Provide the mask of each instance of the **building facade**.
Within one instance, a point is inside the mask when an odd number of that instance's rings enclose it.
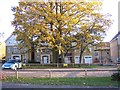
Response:
[[[18,42],[16,40],[16,36],[12,35],[5,41],[6,43],[6,58],[7,60],[12,59],[19,59],[23,61],[24,62],[28,62],[32,60],[30,60],[31,58],[31,53],[30,52],[26,52],[25,48],[21,48],[24,50],[20,50],[18,46]],[[47,49],[47,50],[43,47],[41,51],[39,48],[38,48],[34,54],[35,57],[34,58],[35,62],[38,62],[42,64],[42,63],[47,64],[49,64],[51,62],[52,58],[52,54],[50,49]]]
[[[117,62],[117,61],[120,57],[120,30],[113,38],[110,42],[110,49],[111,59],[113,62]]]
[[[6,55],[5,50],[6,50],[5,45],[5,44],[6,43],[2,42],[0,44],[0,60],[4,59]]]
[[[21,51],[18,46],[18,42],[16,40],[16,36],[12,35],[5,41],[6,43],[6,58],[7,60],[12,59],[19,59],[23,61],[24,62],[30,62],[31,60],[31,53],[29,52],[23,52],[26,51],[25,48],[21,48],[23,49],[21,53]],[[44,47],[40,48],[38,48],[35,50],[34,57],[35,62],[37,62],[41,64],[46,64],[55,63],[57,62],[53,61],[53,54],[52,49],[48,48],[47,49]],[[78,49],[73,49],[73,50],[68,52],[66,56],[64,58],[64,62],[62,63],[72,63],[79,64],[80,62],[80,54]],[[91,63],[89,64],[93,63],[93,49],[90,49],[90,52],[92,53],[84,52],[82,58],[81,63]]]
[[[103,42],[103,45],[101,46],[95,46],[94,49],[94,56],[93,54],[94,58],[93,63],[107,64],[111,63],[110,49],[110,43],[108,42]]]

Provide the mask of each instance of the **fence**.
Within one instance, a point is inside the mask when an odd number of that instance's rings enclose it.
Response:
[[[62,78],[67,77],[71,77],[69,78],[76,77],[105,77],[110,76],[114,73],[118,72],[118,70],[114,69],[34,69],[36,70],[32,69],[27,69],[25,70],[19,70],[15,71],[11,70],[3,70],[2,73],[3,74],[6,76],[14,76],[18,78],[19,77],[25,77],[38,78],[36,77],[41,78],[55,78],[64,77]]]

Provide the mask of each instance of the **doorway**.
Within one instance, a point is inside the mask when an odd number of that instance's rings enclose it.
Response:
[[[49,56],[45,55],[46,56],[42,56],[43,65],[44,64],[49,64],[50,63]]]

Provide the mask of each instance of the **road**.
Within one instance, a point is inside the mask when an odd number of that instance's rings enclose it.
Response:
[[[87,86],[83,86],[85,87],[79,86],[72,86],[68,85],[58,86],[53,85],[55,86],[49,85],[40,85],[26,84],[21,84],[9,83],[4,83],[6,82],[2,83],[2,88],[5,88],[9,90],[10,87],[12,90],[15,89],[22,89],[20,90],[26,89],[30,89],[28,90],[32,89],[30,90],[42,88],[48,88],[46,89],[51,88],[55,88],[53,90],[56,88],[58,88],[65,89],[63,88],[67,89],[71,90],[70,89],[72,90],[74,89],[85,90],[120,90],[120,88],[116,87],[101,87]]]

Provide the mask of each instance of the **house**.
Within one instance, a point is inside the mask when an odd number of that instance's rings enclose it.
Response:
[[[120,57],[120,30],[112,39],[110,42],[110,51],[111,57],[111,61],[116,62]]]
[[[31,59],[31,53],[29,52],[25,52],[26,50],[23,46],[22,50],[20,49],[19,49],[18,45],[18,41],[16,41],[16,36],[14,35],[10,35],[10,37],[7,37],[9,38],[5,41],[6,45],[6,57],[7,61],[9,59],[19,59],[23,61],[24,62],[29,62],[33,61]],[[51,48],[47,48],[47,49],[44,47],[40,48],[38,48],[35,50],[34,57],[35,62],[37,62],[41,64],[48,64],[55,63],[57,62],[53,60],[53,56],[54,56],[53,52]],[[79,58],[80,54],[79,56],[79,51],[78,49],[74,49],[74,50],[68,52],[64,59],[64,63],[72,63],[79,64],[80,62],[79,63],[80,56]],[[83,55],[81,63],[91,63],[93,62],[92,59],[93,55],[92,51],[93,53],[93,49],[91,49],[90,53],[85,52]]]
[[[106,64],[111,63],[111,59],[109,58],[111,58],[110,53],[110,43],[108,42],[102,42],[102,45],[101,46],[97,46],[97,44],[94,48],[94,52],[93,63]]]
[[[30,52],[23,52],[25,53],[21,52],[20,48],[19,50],[18,43],[16,40],[16,36],[14,35],[10,35],[10,37],[7,37],[9,38],[5,41],[6,43],[6,58],[7,60],[12,59],[19,59],[25,62],[24,60],[29,61],[27,62],[32,61],[30,60],[31,56]],[[50,63],[50,59],[51,61],[52,59],[51,55],[50,50],[45,50],[47,49],[42,48],[42,52],[41,53],[39,47],[36,51],[35,56],[35,62],[41,62],[39,63],[43,64],[41,63],[48,64]],[[26,51],[25,48],[21,48],[24,49],[22,51]]]
[[[18,48],[17,47],[18,43],[17,45],[18,42],[16,40],[16,36],[12,35],[9,36],[11,37],[7,37],[9,38],[5,41],[6,45],[6,58],[7,60],[12,59],[20,59],[21,61],[22,57],[23,56],[21,56]]]
[[[120,18],[118,17],[118,33],[114,36],[110,42],[110,51],[111,57],[111,61],[116,62],[118,62],[116,61],[120,59]],[[118,6],[120,6],[120,2],[119,1]],[[119,15],[118,16],[120,16],[120,13],[118,13]],[[120,10],[118,7],[119,10],[118,11]]]
[[[65,63],[72,63],[79,64],[80,62],[80,50],[78,49],[74,49],[70,51],[69,51],[65,58]],[[92,64],[93,63],[92,56],[93,58],[93,53],[92,52],[94,51],[90,51],[90,53],[89,53],[85,51],[83,54],[81,62],[82,63],[86,64],[84,63],[88,64]],[[92,49],[91,48],[91,50],[92,50]]]
[[[5,49],[5,42],[0,42],[0,60],[4,59],[5,55],[6,57],[5,51],[6,47]]]

